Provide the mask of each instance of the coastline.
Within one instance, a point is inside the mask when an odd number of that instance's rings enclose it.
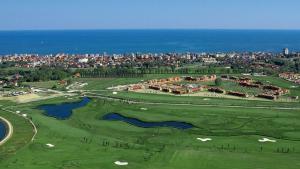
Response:
[[[13,127],[11,123],[6,119],[0,116],[0,121],[5,123],[3,124],[8,128],[6,129],[7,131],[6,135],[4,139],[0,141],[0,146],[1,146],[7,142],[12,136],[13,134]]]

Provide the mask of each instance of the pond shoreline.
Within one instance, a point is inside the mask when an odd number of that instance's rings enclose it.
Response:
[[[178,129],[185,130],[193,128],[197,128],[193,124],[185,122],[177,121],[161,121],[157,122],[151,121],[153,122],[147,121],[143,121],[139,119],[125,116],[119,113],[108,113],[102,117],[102,120],[113,121],[121,121],[134,126],[144,128],[150,128],[165,127],[169,127]]]
[[[6,131],[4,139],[0,140],[0,146],[4,144],[12,137],[13,133],[13,127],[11,123],[6,119],[0,116],[0,122],[3,122],[4,126],[5,124],[6,130]]]
[[[65,102],[57,104],[47,104],[36,107],[40,110],[42,110],[44,115],[50,117],[52,117],[59,120],[65,120],[69,119],[72,115],[73,114],[73,110],[76,109],[86,106],[91,100],[91,99],[87,97],[83,97],[81,100],[73,102]]]

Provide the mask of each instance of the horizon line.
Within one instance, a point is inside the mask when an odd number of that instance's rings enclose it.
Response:
[[[230,31],[233,30],[240,31],[238,30],[245,31],[288,31],[300,31],[300,28],[292,29],[288,29],[270,28],[104,28],[106,29],[98,28],[93,29],[91,28],[86,28],[80,29],[74,28],[76,29],[9,29],[5,29],[1,30],[0,28],[0,32],[12,32],[31,31],[122,31],[126,30],[130,31],[139,30],[151,31],[164,30],[226,30]]]

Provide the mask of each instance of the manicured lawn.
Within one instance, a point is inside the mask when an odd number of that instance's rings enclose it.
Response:
[[[58,81],[48,81],[46,82],[24,82],[23,84],[29,85],[34,87],[45,88],[49,88],[49,89],[53,87],[55,84],[58,88],[60,85],[58,85]]]
[[[172,75],[168,74],[164,75],[145,75],[145,77],[141,78],[124,78],[94,79],[90,78],[88,79],[84,79],[80,78],[75,80],[78,81],[86,82],[89,84],[82,89],[86,90],[105,90],[109,87],[121,85],[132,84],[152,79],[156,79],[169,77],[180,76],[184,76],[182,75]],[[269,76],[263,77],[256,77],[252,76],[253,80],[258,80],[264,83],[265,84],[270,84],[285,88],[290,90],[290,94],[285,95],[288,96],[300,96],[300,87],[293,88],[293,86],[297,86],[297,85],[291,82],[281,79],[278,77]],[[220,86],[226,90],[236,91],[250,94],[251,95],[256,95],[262,91],[262,89],[258,89],[252,88],[242,87],[235,83],[227,81],[223,81],[222,86]],[[210,82],[206,83],[202,83],[202,84],[207,85],[214,85],[214,82]],[[242,75],[238,75],[236,76],[240,76]],[[193,75],[196,76],[198,75]]]
[[[0,168],[48,169],[57,168],[87,168],[91,169],[106,168],[121,168],[112,163],[118,160],[128,161],[129,165],[122,168],[170,169],[193,168],[205,169],[210,168],[237,168],[241,169],[260,168],[266,168],[279,169],[283,168],[296,169],[300,167],[298,162],[300,155],[300,127],[299,123],[300,115],[299,110],[287,110],[228,108],[198,107],[162,105],[126,104],[114,101],[94,99],[85,107],[75,110],[70,119],[62,121],[43,115],[36,107],[41,104],[59,103],[64,102],[64,98],[18,105],[12,109],[20,109],[29,114],[37,125],[39,130],[36,141],[18,151],[14,156],[7,156],[0,164]],[[142,128],[133,126],[123,122],[101,120],[102,116],[111,112],[116,112],[126,116],[137,118],[146,121],[182,121],[194,124],[196,128],[184,131],[170,128]],[[275,139],[277,143],[259,143],[258,140],[264,137]],[[195,139],[198,137],[207,137],[212,138],[212,142],[202,142]],[[47,148],[46,143],[54,144],[55,148]],[[142,111],[141,108],[148,108]]]
[[[14,114],[10,113],[0,110],[0,116],[1,116],[8,120],[13,126],[13,134],[11,138],[2,146],[0,146],[0,164],[4,163],[7,159],[7,158],[12,157],[26,147],[28,147],[30,143],[31,139],[33,135],[33,129],[30,123],[23,118]]]
[[[20,117],[0,111],[0,115],[5,117],[11,121],[16,129],[14,136],[8,143],[0,147],[0,168],[13,169],[97,169],[101,168],[108,169],[119,168],[142,169],[230,169],[234,168],[239,169],[300,169],[300,109],[278,109],[282,108],[300,108],[299,102],[256,101],[213,98],[206,100],[202,97],[195,97],[149,94],[120,91],[116,96],[106,87],[140,82],[142,80],[174,76],[176,75],[148,75],[142,78],[96,79],[77,79],[75,80],[89,83],[82,89],[89,90],[96,90],[93,95],[87,93],[88,97],[97,94],[128,100],[140,101],[140,104],[130,104],[120,101],[115,101],[93,97],[91,102],[87,106],[74,110],[70,120],[58,120],[54,118],[45,116],[37,107],[46,104],[60,104],[64,102],[73,102],[81,99],[74,96],[72,100],[64,97],[23,104],[17,104],[1,101],[0,105],[9,106],[14,111],[19,110],[31,117],[38,129],[38,133],[34,142],[29,143],[33,133],[30,124]],[[101,119],[105,114],[113,112],[148,122],[177,121],[191,123],[196,127],[188,130],[180,130],[166,127],[156,128],[142,128],[118,121],[106,121]],[[275,77],[256,77],[257,79],[267,81],[279,86],[287,88],[293,84]],[[117,166],[113,163],[118,160],[130,162],[128,166]],[[257,140],[265,137],[277,141],[275,142],[261,143]],[[195,138],[212,138],[210,142],[201,142]],[[290,88],[293,94],[299,94],[299,88]],[[55,148],[49,148],[45,144],[54,144]],[[224,84],[229,88],[236,88],[231,84]],[[36,84],[42,87],[50,87],[45,84]]]

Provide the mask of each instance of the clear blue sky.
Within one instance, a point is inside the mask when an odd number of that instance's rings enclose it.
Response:
[[[218,29],[300,29],[300,15],[299,11],[300,5],[300,0],[1,0],[0,5],[0,30],[16,30],[49,29],[162,29],[205,29],[209,28]]]

